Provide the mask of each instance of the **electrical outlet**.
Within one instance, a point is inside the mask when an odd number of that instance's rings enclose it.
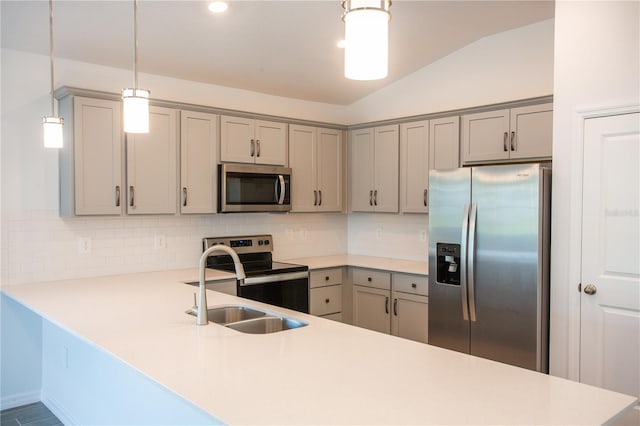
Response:
[[[421,242],[426,242],[427,240],[427,231],[423,229],[424,230],[420,230],[419,237]]]
[[[87,237],[82,237],[78,239],[78,250],[79,254],[90,254],[92,250],[92,248],[91,239]]]
[[[377,227],[379,228],[376,228],[376,239],[379,241],[383,240],[383,229],[381,227]]]
[[[154,249],[158,250],[162,249],[166,249],[166,239],[165,235],[159,234],[161,235],[156,235],[154,238]]]

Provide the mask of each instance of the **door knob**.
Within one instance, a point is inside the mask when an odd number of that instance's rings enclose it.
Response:
[[[591,295],[595,294],[597,291],[597,290],[596,286],[592,284],[587,284],[584,289],[584,293]]]

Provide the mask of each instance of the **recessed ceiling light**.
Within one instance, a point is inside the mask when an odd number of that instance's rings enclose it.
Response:
[[[208,9],[213,13],[221,13],[227,10],[228,8],[228,4],[224,1],[214,1],[210,3],[209,2]]]
[[[346,40],[341,40],[337,42],[337,46],[338,48],[342,48],[342,49],[346,47]]]

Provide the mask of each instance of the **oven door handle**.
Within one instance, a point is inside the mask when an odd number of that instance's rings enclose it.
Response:
[[[243,284],[242,282],[239,286],[246,286],[263,284],[286,281],[301,279],[308,279],[308,271],[302,271],[300,272],[290,272],[279,274],[268,275],[260,276],[246,277]]]

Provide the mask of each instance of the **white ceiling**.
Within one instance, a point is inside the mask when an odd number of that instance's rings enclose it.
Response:
[[[343,76],[343,52],[335,46],[344,33],[340,0],[256,1],[231,0],[229,10],[220,16],[208,12],[206,1],[162,1],[140,0],[138,13],[139,23],[139,71],[142,72],[296,98],[336,104],[349,104],[389,84],[482,37],[554,17],[553,1],[421,1],[395,0],[391,8],[389,77],[371,82],[350,81]],[[128,69],[132,67],[133,43],[133,1],[70,1],[54,0],[54,36],[56,57]],[[48,55],[48,1],[1,0],[2,47]]]

